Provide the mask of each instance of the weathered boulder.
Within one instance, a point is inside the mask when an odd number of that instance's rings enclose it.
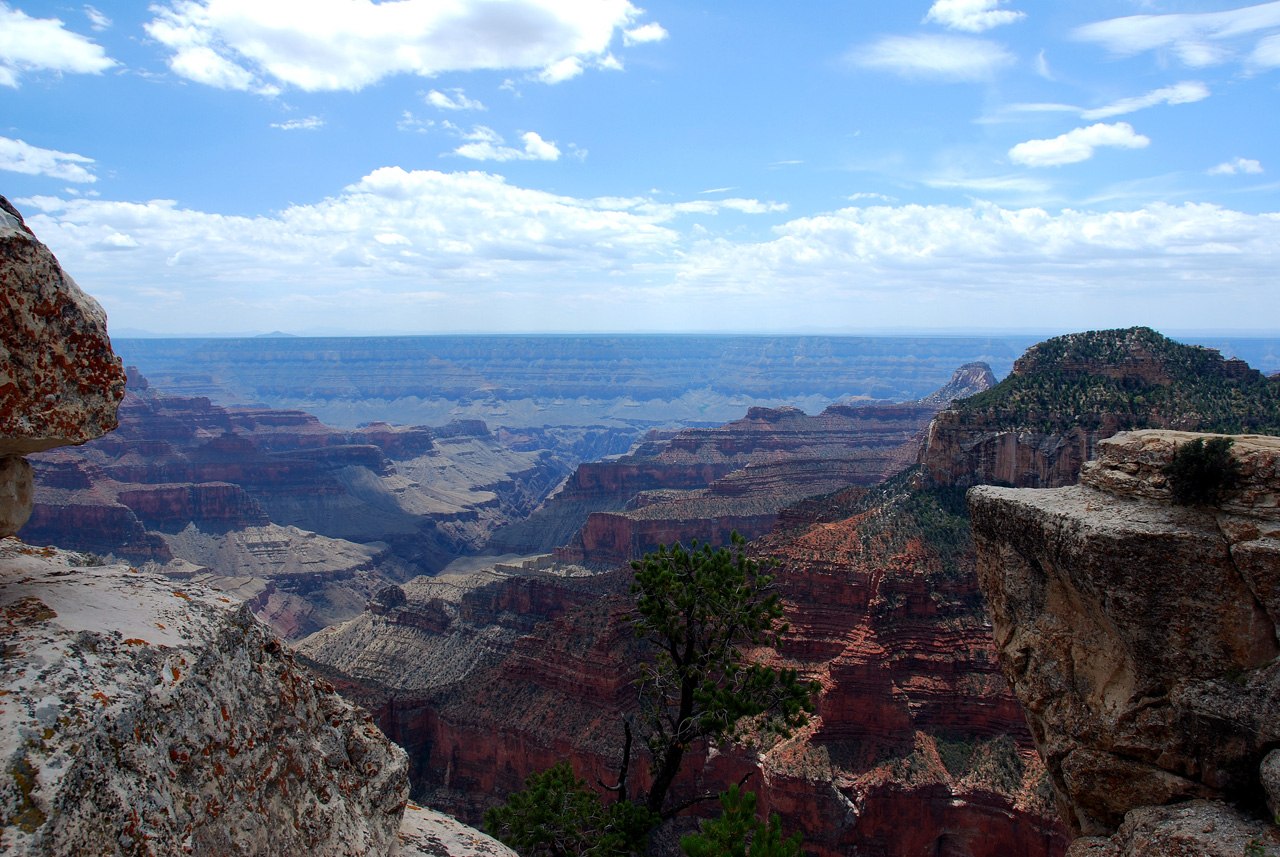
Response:
[[[1280,836],[1273,827],[1247,816],[1231,806],[1215,801],[1196,800],[1171,806],[1145,807],[1130,811],[1117,833],[1108,838],[1082,837],[1073,842],[1066,857],[1239,857],[1255,854],[1260,857],[1280,851]]]
[[[0,678],[0,761],[7,776],[0,777],[0,852],[16,855],[115,854],[119,855],[232,854],[384,855],[392,848],[407,796],[406,756],[359,710],[294,662],[287,649],[241,604],[214,590],[144,574],[122,566],[83,567],[83,555],[0,541]]]
[[[113,353],[106,331],[106,314],[94,299],[82,292],[49,251],[25,225],[18,211],[0,196],[0,455],[21,455],[64,445],[80,443],[100,436],[116,427],[116,409],[124,394],[125,378],[120,359]]]
[[[31,467],[19,457],[28,453],[88,441],[115,428],[117,407],[124,394],[125,378],[119,358],[111,351],[103,309],[65,274],[51,252],[37,240],[9,201],[0,195],[0,539],[15,534],[30,518],[33,499]]]
[[[1199,798],[1227,801],[1248,813],[1265,814],[1259,764],[1280,741],[1280,507],[1280,438],[1237,435],[1232,453],[1241,464],[1244,482],[1216,508],[1174,506],[1161,468],[1172,459],[1175,446],[1198,435],[1163,431],[1122,433],[1099,443],[1097,460],[1084,466],[1078,486],[1042,490],[978,487],[968,493],[982,590],[990,605],[1000,663],[1026,713],[1037,747],[1045,759],[1063,818],[1074,835],[1110,836],[1134,809]],[[1182,853],[1131,849],[1116,854]]]
[[[406,808],[403,820],[389,857],[519,857],[516,853],[490,837],[458,822],[447,815],[410,803]]]

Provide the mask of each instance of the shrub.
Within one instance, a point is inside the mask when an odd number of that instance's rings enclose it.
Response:
[[[1176,447],[1172,462],[1163,469],[1176,503],[1180,505],[1198,505],[1215,504],[1220,501],[1223,493],[1238,484],[1240,477],[1240,465],[1229,452],[1234,440],[1228,437],[1215,437],[1206,442],[1202,437]]]
[[[786,840],[782,839],[780,819],[776,812],[766,821],[755,816],[756,795],[752,791],[741,792],[735,783],[719,798],[724,813],[717,819],[703,822],[700,833],[681,837],[681,848],[688,857],[800,857],[802,838],[798,833]]]

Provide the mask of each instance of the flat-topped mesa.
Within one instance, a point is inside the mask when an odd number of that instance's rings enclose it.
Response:
[[[1215,802],[1191,814],[1230,814],[1241,830],[1266,828],[1249,817],[1265,815],[1264,794],[1280,797],[1280,781],[1266,790],[1259,765],[1280,740],[1280,437],[1236,435],[1230,452],[1240,465],[1241,482],[1215,506],[1176,506],[1163,470],[1179,446],[1204,434],[1151,430],[1120,434],[1098,443],[1096,460],[1083,467],[1078,485],[1039,491],[985,486],[968,491],[981,588],[989,603],[1001,666],[1022,705],[1055,789],[1060,813],[1074,835],[1116,838],[1087,841],[1103,851],[1075,853],[1131,854],[1149,824],[1190,824],[1183,816],[1138,811],[1195,798]]]
[[[1240,433],[1280,434],[1280,378],[1265,378],[1242,361],[1222,358],[1216,350],[1173,342],[1147,327],[1090,332],[1052,338],[1028,349],[1004,381],[941,412],[931,424],[920,460],[937,483],[951,485],[1001,484],[1040,488],[1073,484],[1099,441],[1120,431],[1149,428]]]
[[[116,409],[124,394],[125,375],[107,337],[105,312],[62,269],[54,256],[35,236],[9,201],[0,195],[0,538],[15,534],[31,515],[33,482],[31,467],[19,456],[60,446],[82,443],[105,434],[116,426]]]

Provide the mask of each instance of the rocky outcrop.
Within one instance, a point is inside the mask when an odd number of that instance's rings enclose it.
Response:
[[[1082,465],[1093,457],[1098,442],[1121,431],[1147,428],[1280,434],[1280,384],[1235,359],[1223,359],[1216,350],[1174,342],[1145,327],[1122,330],[1094,331],[1054,338],[1033,346],[1015,364],[1010,375],[990,391],[967,399],[938,414],[930,426],[920,459],[936,482],[955,485],[1004,484],[1020,487],[1046,488],[1074,484]]]
[[[15,534],[27,521],[32,506],[32,470],[19,458],[26,454],[97,438],[114,428],[125,381],[120,359],[112,352],[102,308],[67,276],[51,252],[39,242],[7,199],[0,197],[0,481],[0,538]]]
[[[1142,430],[1099,442],[1097,460],[1084,466],[1077,486],[1038,491],[980,486],[968,494],[979,557],[978,575],[991,609],[1000,664],[1024,708],[1038,748],[1046,762],[1061,814],[1074,835],[1109,837],[1116,854],[1193,853],[1142,845],[1199,823],[1170,809],[1142,810],[1194,799],[1224,802],[1236,813],[1265,815],[1262,762],[1280,742],[1280,637],[1280,437],[1236,436],[1232,453],[1241,464],[1244,480],[1217,508],[1174,506],[1162,470],[1177,446],[1196,435]],[[1243,832],[1255,830],[1245,820],[1235,826]]]
[[[76,554],[0,541],[0,629],[5,649],[0,744],[6,776],[0,780],[3,851],[14,854],[126,853],[131,854],[386,854],[392,846],[407,795],[406,756],[380,733],[368,717],[294,663],[289,653],[241,604],[205,587],[179,584],[121,566],[84,567]]]

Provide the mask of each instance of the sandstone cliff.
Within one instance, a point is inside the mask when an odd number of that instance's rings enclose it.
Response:
[[[1245,481],[1214,508],[1173,506],[1162,468],[1190,434],[1160,431],[1124,433],[1098,444],[1096,460],[1083,466],[1078,486],[1036,491],[981,486],[969,492],[969,504],[979,556],[978,575],[991,609],[1001,666],[1023,706],[1036,743],[1047,765],[1060,811],[1073,834],[1086,836],[1073,846],[1076,854],[1225,853],[1228,842],[1259,836],[1261,845],[1280,846],[1267,826],[1249,816],[1271,817],[1263,798],[1280,790],[1260,769],[1269,750],[1280,745],[1280,637],[1280,437],[1237,436],[1232,452],[1241,465]],[[1200,830],[1200,845],[1185,835]]]
[[[750,539],[770,532],[778,510],[805,497],[831,493],[852,484],[871,485],[911,465],[922,433],[934,413],[952,401],[990,388],[995,380],[988,365],[972,362],[957,369],[949,383],[922,400],[902,403],[834,404],[813,417],[796,408],[750,408],[745,417],[715,428],[687,429],[673,434],[656,432],[625,457],[580,465],[563,489],[527,521],[499,532],[489,547],[528,551],[558,549],[559,560],[604,568],[625,564],[662,544],[697,539],[725,544],[734,529]]]
[[[1237,359],[1223,360],[1216,350],[1174,342],[1145,327],[1123,330],[1095,331],[1054,338],[1031,347],[1015,364],[1010,375],[990,391],[969,398],[940,413],[930,426],[920,459],[935,481],[955,485],[1006,484],[1022,487],[1056,487],[1074,483],[1082,465],[1092,457],[1097,442],[1121,431],[1151,427],[1203,431],[1280,433],[1280,385]]]

